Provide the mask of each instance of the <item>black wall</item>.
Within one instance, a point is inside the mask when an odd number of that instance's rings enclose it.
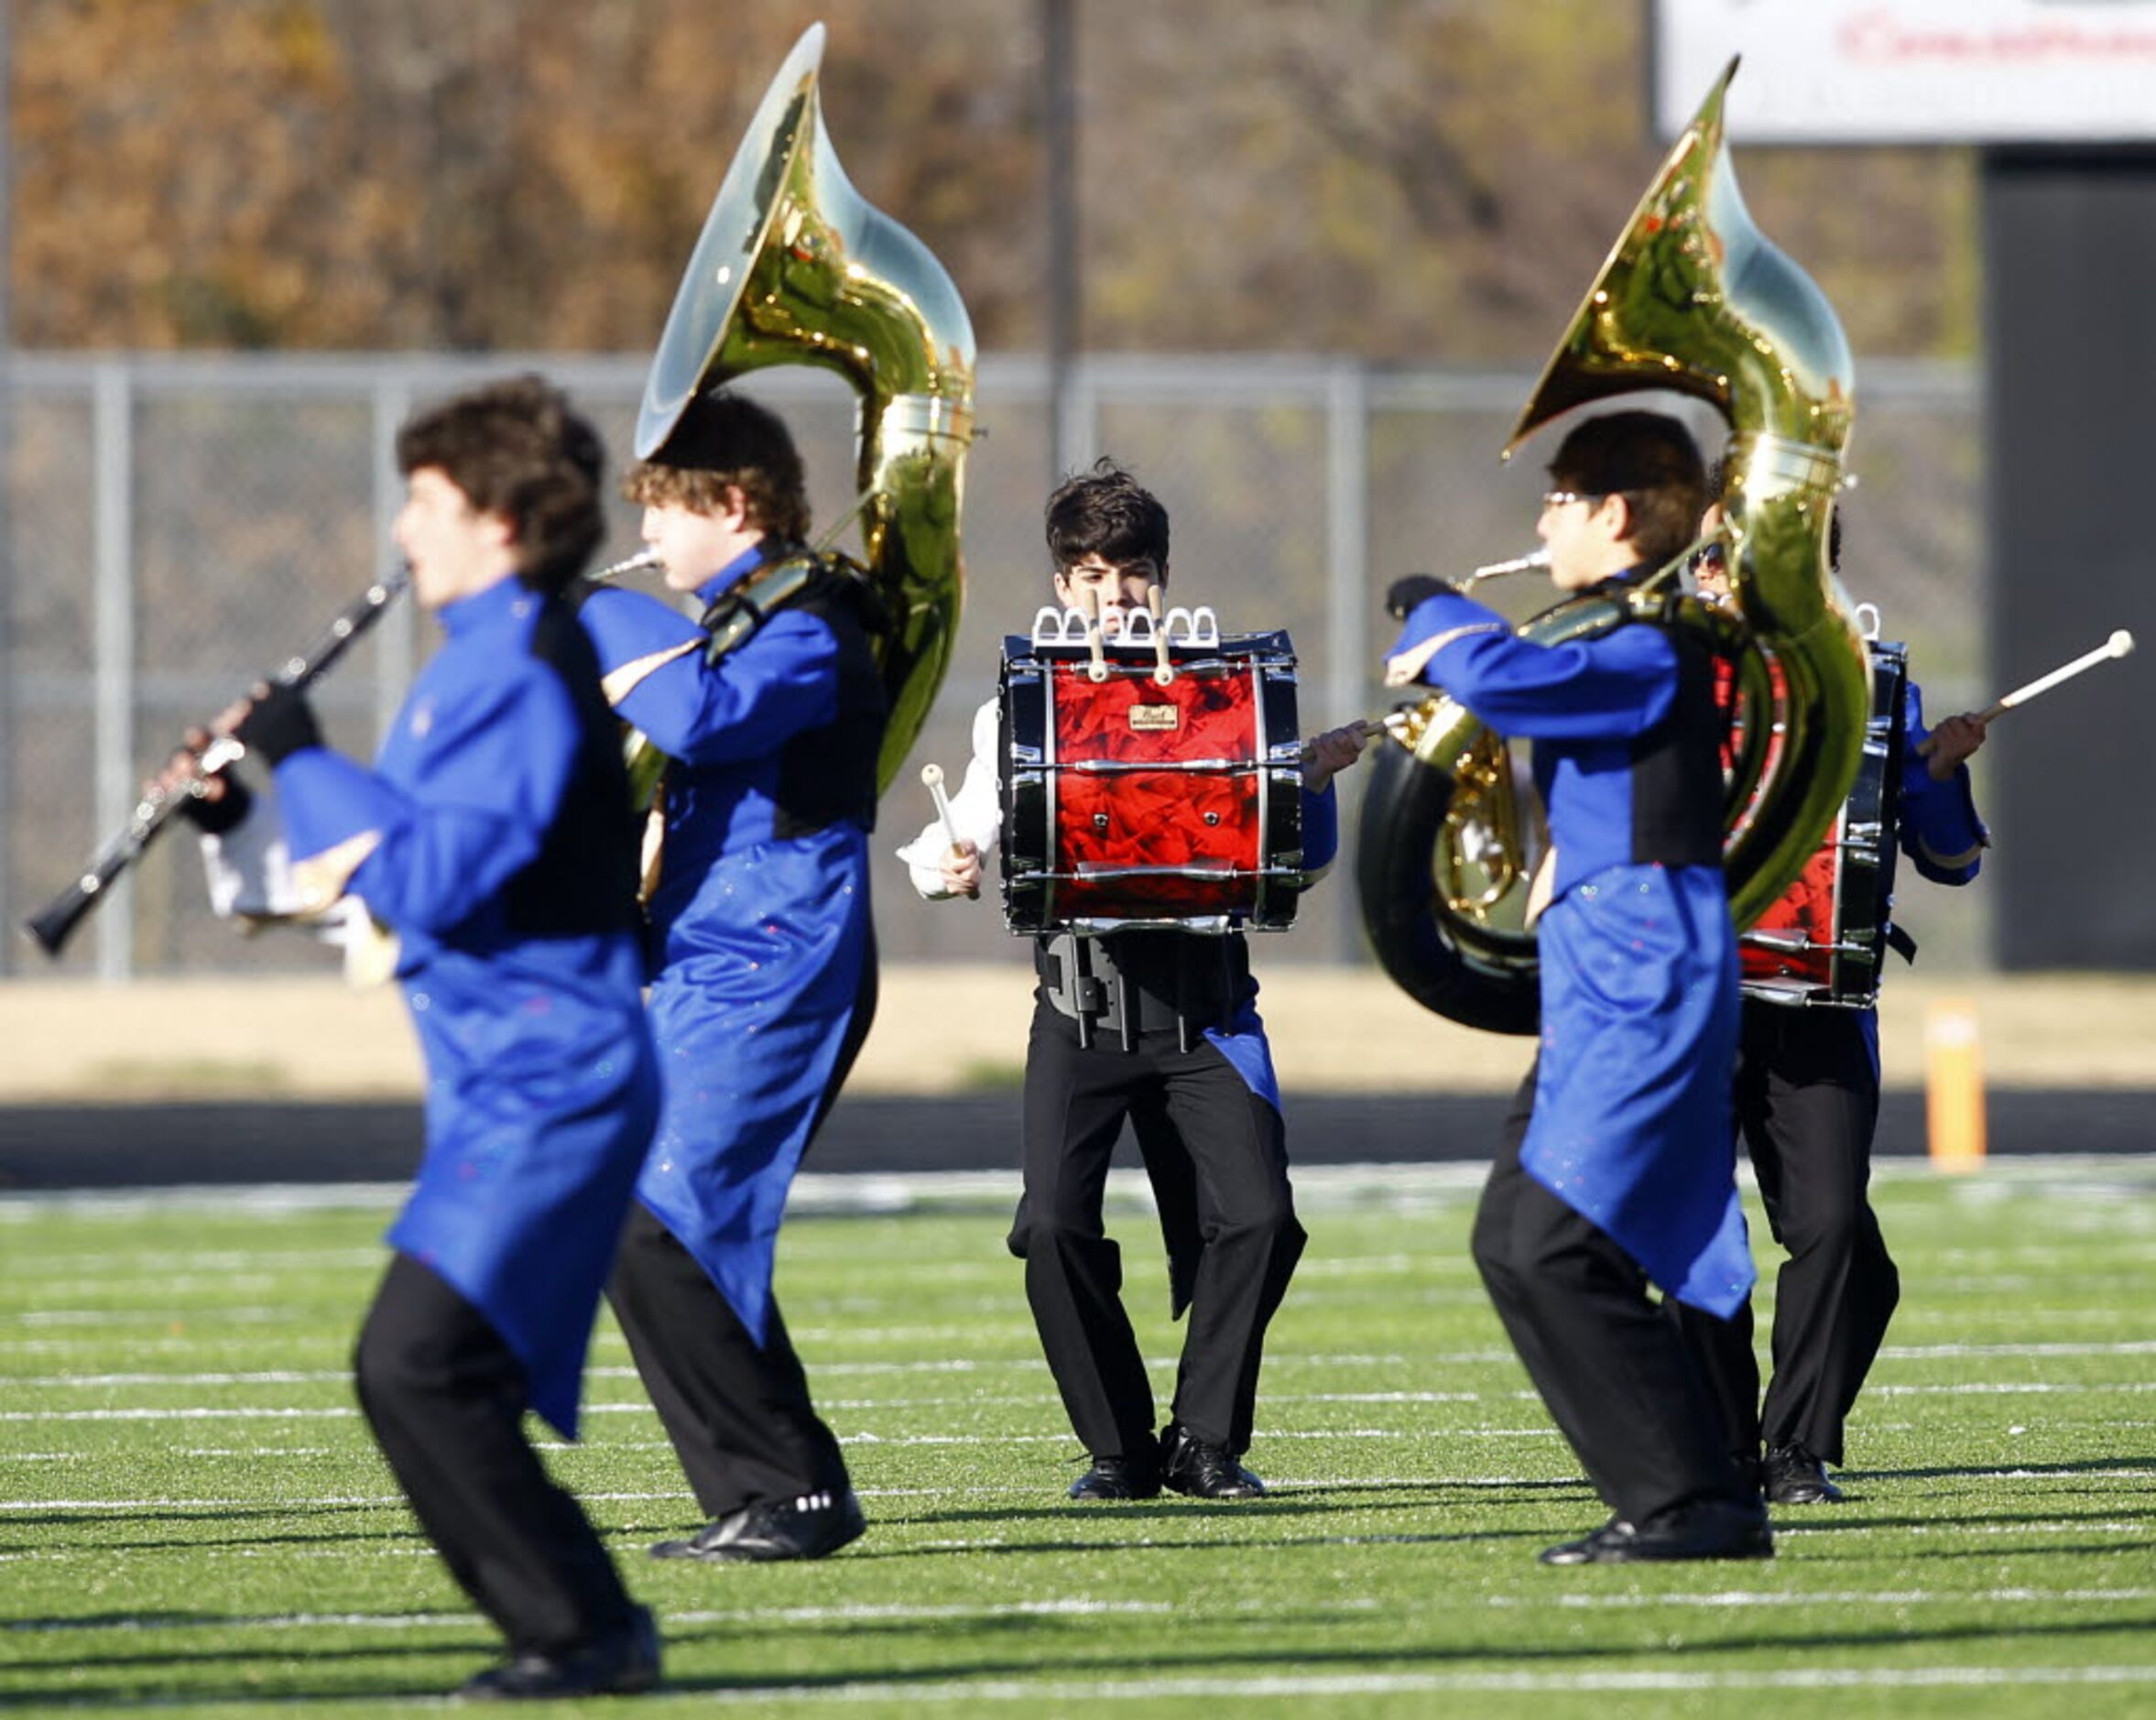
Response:
[[[2156,150],[1998,149],[1987,152],[1983,165],[1991,667],[1995,691],[2001,693],[2103,643],[2116,628],[2130,629],[2142,648],[2121,663],[2107,663],[1994,723],[1985,812],[1995,840],[1985,872],[1994,897],[1997,959],[2006,969],[2156,969]]]

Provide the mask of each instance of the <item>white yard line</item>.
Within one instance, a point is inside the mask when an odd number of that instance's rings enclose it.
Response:
[[[409,1192],[406,1182],[330,1184],[179,1185],[163,1189],[0,1192],[0,1224],[35,1225],[52,1208],[124,1221],[145,1210],[197,1209],[225,1216],[396,1208]],[[2156,1225],[2136,1211],[2156,1172],[2156,1154],[2092,1155],[1999,1155],[1988,1157],[1982,1172],[1952,1184],[1959,1200],[1973,1203],[2009,1199],[2020,1202],[2053,1192],[2068,1200],[2085,1201],[2092,1192],[2117,1193],[2125,1203],[2106,1208],[2107,1227]],[[793,1184],[789,1210],[801,1214],[897,1214],[923,1209],[991,1207],[1015,1198],[1019,1181],[1014,1170],[842,1175],[805,1172]],[[1299,1205],[1374,1205],[1390,1209],[1417,1197],[1469,1195],[1479,1190],[1488,1171],[1486,1162],[1295,1166]],[[1873,1181],[1883,1189],[1940,1181],[1923,1159],[1888,1159],[1874,1162]],[[1127,1177],[1110,1181],[1110,1198],[1121,1210],[1146,1210],[1141,1181]]]
[[[1893,1606],[1970,1604],[2141,1604],[2156,1599],[2156,1587],[2075,1588],[2004,1587],[1972,1591],[1932,1590],[1834,1591],[1743,1591],[1695,1594],[1565,1594],[1488,1597],[1487,1605],[1499,1607],[1555,1608],[1576,1610],[1632,1609],[1672,1606],[1714,1609],[1813,1606]]]
[[[937,1704],[993,1701],[1028,1704],[1275,1697],[1369,1696],[1459,1693],[1602,1693],[1814,1689],[2156,1685],[2156,1666],[1998,1667],[1961,1664],[1927,1669],[1787,1668],[1757,1671],[1623,1671],[1564,1673],[1444,1673],[1269,1675],[1264,1677],[1081,1681],[1063,1679],[874,1682],[758,1687],[741,1691],[698,1691],[699,1703],[851,1702],[899,1704],[921,1712]]]
[[[2047,1342],[2012,1344],[1953,1344],[1914,1346],[1884,1345],[1878,1353],[1880,1359],[1922,1360],[1977,1356],[2015,1357],[2156,1355],[2156,1340],[2130,1340],[2127,1341],[2074,1343]]]
[[[348,1367],[310,1369],[193,1370],[68,1373],[0,1377],[9,1390],[349,1384]],[[2156,1340],[1887,1345],[1878,1352],[1882,1360],[1915,1362],[1967,1358],[2131,1357],[2156,1354]],[[1515,1359],[1509,1350],[1480,1349],[1421,1355],[1282,1355],[1271,1360],[1270,1372],[1371,1368],[1421,1374],[1450,1367],[1507,1365]],[[819,1362],[817,1377],[887,1375],[965,1375],[994,1371],[1038,1372],[1045,1366],[1038,1355],[1005,1358]],[[1471,1401],[1488,1394],[1404,1390],[1369,1393],[1265,1393],[1267,1402]],[[2020,1390],[2043,1388],[1978,1381],[1900,1387],[1903,1390]],[[638,1377],[633,1366],[609,1364],[588,1366],[583,1377],[591,1382],[632,1381]],[[949,1399],[897,1399],[863,1401],[863,1408],[943,1402]],[[1156,1356],[1146,1363],[1155,1372],[1171,1372],[1178,1364],[1173,1356]]]
[[[118,1422],[160,1421],[347,1419],[358,1413],[349,1403],[319,1405],[236,1406],[180,1405],[0,1410],[0,1423]],[[2116,1393],[2143,1395],[2156,1391],[2156,1380],[2118,1381],[1874,1383],[1867,1387],[1867,1398],[2070,1396]],[[1267,1401],[1414,1406],[1433,1404],[1526,1401],[1531,1394],[1517,1390],[1466,1393],[1401,1390],[1364,1393],[1275,1395]],[[1268,1429],[1266,1439],[1397,1438],[1435,1432],[1448,1437],[1553,1432],[1553,1428],[1528,1429],[1443,1426],[1432,1427]],[[920,1445],[973,1443],[986,1438],[1024,1442],[1049,1437],[968,1432],[947,1435],[884,1435],[864,1430],[844,1435],[866,1442]],[[585,1418],[650,1413],[648,1403],[639,1399],[586,1402],[581,1412]],[[898,1399],[854,1405],[856,1413],[903,1412],[925,1407],[921,1400]],[[996,1399],[996,1404],[1021,1407],[1032,1399]]]
[[[154,1516],[160,1512],[274,1508],[301,1512],[319,1507],[399,1507],[405,1501],[397,1494],[338,1496],[313,1494],[291,1502],[270,1496],[94,1499],[74,1498],[0,1499],[0,1513],[68,1510]],[[1322,1495],[1341,1489],[1424,1491],[1500,1491],[1526,1486],[1584,1488],[1582,1476],[1452,1475],[1419,1475],[1269,1478],[1269,1497]],[[2075,1521],[1994,1523],[1962,1519],[1894,1526],[1900,1533],[2011,1533],[2024,1529],[2040,1533],[2064,1533],[2081,1526],[2119,1533],[2147,1527],[2129,1520],[2085,1524]],[[2094,1479],[2146,1480],[2156,1476],[2156,1466],[2119,1467],[2058,1474],[2010,1469],[1956,1472],[1962,1481],[2052,1481],[2065,1485]],[[858,1488],[862,1498],[938,1497],[962,1498],[979,1494],[1031,1495],[1042,1490],[1031,1486],[977,1486],[970,1483],[958,1487]],[[585,1500],[625,1503],[685,1503],[691,1496],[675,1491],[579,1490]],[[1800,1521],[1777,1516],[1777,1535],[1841,1532],[1841,1525],[1823,1520]],[[1016,1444],[1074,1444],[1068,1434],[1018,1436],[998,1442]],[[1541,1437],[1552,1430],[1492,1431],[1494,1437]],[[271,1451],[250,1454],[263,1458],[296,1454]],[[663,1442],[636,1448],[663,1450]],[[867,1441],[861,1443],[911,1443]]]
[[[209,1302],[193,1308],[142,1307],[128,1309],[43,1309],[0,1315],[0,1323],[11,1323],[32,1328],[83,1328],[96,1326],[125,1326],[147,1323],[160,1326],[191,1317],[223,1323],[259,1324],[288,1323],[318,1319],[318,1313],[310,1310],[251,1306],[232,1307]]]
[[[1866,1397],[1878,1398],[1902,1396],[1976,1396],[2066,1395],[2094,1391],[2140,1393],[2156,1391],[2156,1380],[2099,1382],[1957,1382],[1936,1384],[1867,1383]]]
[[[1273,1610],[1269,1599],[1192,1608],[1167,1602],[1110,1600],[1082,1596],[981,1605],[864,1605],[667,1611],[666,1627],[877,1622],[946,1622],[1007,1618],[1185,1616],[1206,1619]],[[2081,1605],[2140,1604],[2156,1598],[2156,1589],[2049,1589],[2023,1587],[1975,1591],[1741,1592],[1695,1595],[1470,1596],[1471,1602],[1493,1610],[1556,1607],[1571,1610],[1671,1606],[1719,1609],[1818,1605],[1866,1606],[2023,1604]],[[476,1614],[343,1612],[174,1617],[161,1614],[0,1622],[0,1632],[25,1635],[86,1633],[126,1635],[205,1630],[291,1630],[332,1626],[392,1631],[479,1627]],[[1381,1604],[1372,1597],[1301,1603],[1299,1611],[1345,1616],[1376,1612]]]

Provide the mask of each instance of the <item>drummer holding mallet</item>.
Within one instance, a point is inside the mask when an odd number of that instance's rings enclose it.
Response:
[[[1257,1497],[1264,1486],[1240,1461],[1250,1442],[1263,1340],[1305,1243],[1292,1206],[1279,1098],[1243,932],[1149,927],[1087,937],[1064,931],[1035,938],[1038,985],[1027,1053],[1022,1109],[1023,1191],[1007,1246],[1024,1262],[1028,1298],[1049,1365],[1090,1466],[1068,1490],[1074,1501],[1145,1500],[1165,1488],[1208,1500]],[[1105,459],[1054,491],[1044,514],[1056,598],[1082,620],[1095,654],[1139,612],[1157,614],[1169,572],[1169,514],[1129,474]],[[1169,1250],[1172,1309],[1189,1315],[1168,1424],[1160,1430],[1143,1357],[1120,1299],[1121,1251],[1103,1230],[1103,1196],[1110,1159],[1127,1116],[1155,1187]],[[934,781],[939,813],[900,854],[920,895],[934,900],[978,896],[983,855],[1001,838],[999,703],[991,699],[973,723],[973,757],[957,794],[946,800]],[[1338,848],[1332,777],[1359,756],[1366,736],[1356,725],[1318,735],[1304,750],[1303,885],[1322,875]]]
[[[1797,922],[1776,903],[1746,948],[1735,1096],[1736,1123],[1750,1156],[1774,1237],[1787,1254],[1776,1281],[1770,1377],[1762,1405],[1749,1301],[1728,1322],[1688,1306],[1676,1310],[1689,1345],[1721,1405],[1735,1456],[1757,1475],[1770,1507],[1835,1504],[1844,1497],[1827,1468],[1843,1464],[1845,1426],[1899,1301],[1899,1277],[1868,1199],[1868,1173],[1881,1090],[1877,1018],[1872,996],[1810,1002],[1775,984],[1776,927]],[[1966,761],[1983,744],[1992,711],[1948,716],[1926,728],[1921,693],[1912,680],[1892,727],[1901,749],[1887,759],[1872,901],[1890,911],[1897,852],[1930,881],[1960,886],[1975,878],[1989,839],[1974,804]],[[1701,594],[1717,602],[1727,596],[1727,576],[1713,544],[1695,569]],[[1874,914],[1881,942],[1913,960],[1915,944],[1885,912]],[[1791,890],[1838,902],[1842,891],[1811,867]],[[1817,861],[1831,868],[1844,844],[1838,822]],[[1840,570],[1841,515],[1830,526],[1830,561]],[[1718,511],[1710,507],[1701,530],[1711,538],[1721,528]]]

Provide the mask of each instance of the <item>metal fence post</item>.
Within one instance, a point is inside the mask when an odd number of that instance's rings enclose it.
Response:
[[[1343,360],[1331,366],[1327,379],[1327,616],[1325,727],[1337,727],[1360,718],[1369,661],[1369,545],[1368,403],[1365,367],[1359,361]],[[1338,916],[1334,955],[1349,963],[1361,957],[1362,946],[1354,914]]]
[[[1051,397],[1051,408],[1058,419],[1051,428],[1054,445],[1068,464],[1054,476],[1058,485],[1071,474],[1084,471],[1100,453],[1100,382],[1090,362],[1081,358],[1070,366],[1060,397]]]
[[[397,572],[400,557],[391,539],[392,527],[401,506],[402,484],[395,456],[396,433],[411,408],[412,391],[408,379],[400,375],[379,378],[373,390],[374,447],[371,467],[371,513],[376,528],[374,550],[378,578],[387,579]],[[384,616],[376,633],[373,689],[373,747],[377,750],[388,733],[412,677],[415,655],[413,602],[408,598]]]
[[[137,800],[134,740],[135,681],[133,376],[125,362],[115,360],[98,364],[93,382],[93,463],[94,766],[96,827],[101,832],[120,828]],[[134,882],[124,876],[97,920],[96,973],[101,980],[116,983],[131,977],[134,962]]]

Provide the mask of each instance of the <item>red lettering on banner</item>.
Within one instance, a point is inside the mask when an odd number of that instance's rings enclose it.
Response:
[[[1860,63],[1940,61],[2035,62],[2041,60],[2083,60],[2099,62],[2122,57],[2156,58],[2156,31],[2118,27],[2098,29],[2061,23],[1970,30],[1913,24],[1883,7],[1851,16],[1838,31],[1837,47],[1843,59]]]

